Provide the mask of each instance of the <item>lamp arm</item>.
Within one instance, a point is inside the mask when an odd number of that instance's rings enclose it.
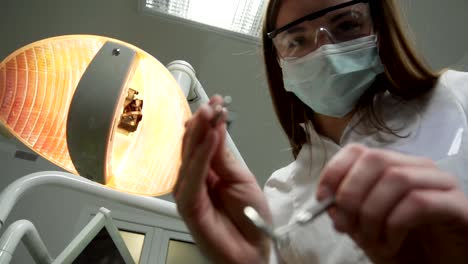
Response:
[[[34,225],[30,221],[24,220],[18,220],[9,226],[0,239],[0,263],[10,263],[13,254],[21,239],[27,248],[36,263],[47,264],[52,263],[53,260],[48,251],[44,243]]]
[[[208,102],[209,98],[200,82],[196,76],[196,73],[193,67],[187,62],[179,60],[177,60],[168,64],[167,67],[176,80],[179,84],[181,88],[189,103],[192,112],[195,112],[198,108],[201,105]],[[227,131],[226,138],[226,145],[228,149],[234,156],[238,161],[246,167],[247,166],[239,151],[231,137]]]
[[[27,175],[20,178],[9,184],[0,194],[0,228],[3,227],[12,209],[18,200],[29,190],[36,187],[44,185],[56,186],[77,191],[81,193],[84,193],[111,200],[135,208],[175,218],[180,219],[178,212],[174,203],[153,197],[141,196],[120,192],[105,186],[99,184],[85,178],[64,172],[54,171],[44,171]]]

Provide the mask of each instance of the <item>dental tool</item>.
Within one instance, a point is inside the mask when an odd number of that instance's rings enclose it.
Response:
[[[335,203],[335,199],[333,196],[323,200],[319,202],[314,206],[310,209],[304,210],[300,212],[294,216],[292,222],[278,228],[275,228],[264,220],[253,207],[249,206],[244,208],[244,215],[261,231],[269,237],[275,242],[281,243],[287,238],[286,235],[295,228],[299,226],[305,225],[312,222],[319,216],[324,213],[328,209]]]

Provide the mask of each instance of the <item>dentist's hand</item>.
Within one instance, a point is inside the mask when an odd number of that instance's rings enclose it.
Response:
[[[373,149],[358,145],[351,145],[344,148],[333,157],[323,170],[317,196],[319,200],[334,193],[337,205],[328,211],[337,230],[348,234],[366,253],[376,263],[467,263],[468,257],[468,199],[460,189],[455,178],[437,168],[433,162],[427,159],[405,155],[390,151]]]
[[[266,219],[271,219],[270,212],[263,194],[253,174],[233,158],[227,151],[224,143],[226,132],[224,121],[227,116],[224,112],[216,127],[213,127],[211,121],[216,114],[213,106],[223,104],[221,96],[214,96],[210,102],[210,106],[203,104],[187,124],[183,142],[182,163],[179,173],[179,178],[173,194],[176,201],[178,210],[191,232],[199,248],[215,263],[267,263],[269,254],[269,240],[255,228],[243,214],[244,206],[253,206]]]

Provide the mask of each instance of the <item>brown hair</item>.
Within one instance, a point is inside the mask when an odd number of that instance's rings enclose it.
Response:
[[[394,134],[393,130],[386,126],[374,104],[374,99],[377,95],[387,91],[403,101],[418,98],[425,94],[433,88],[439,77],[439,73],[432,72],[417,54],[410,42],[395,0],[370,0],[369,4],[375,32],[379,35],[380,47],[379,51],[381,60],[385,66],[385,74],[380,75],[374,84],[360,99],[357,105],[357,109],[367,121],[377,129]],[[303,144],[310,141],[309,133],[300,127],[300,123],[312,122],[313,111],[293,94],[286,91],[283,84],[281,68],[278,63],[278,57],[272,41],[266,34],[275,29],[276,20],[282,0],[271,0],[267,8],[263,30],[263,48],[264,60],[270,92],[277,117],[289,140],[294,158],[297,156]]]

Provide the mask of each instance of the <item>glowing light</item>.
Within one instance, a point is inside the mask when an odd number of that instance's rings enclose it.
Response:
[[[185,122],[190,116],[190,109],[180,88],[167,69],[153,57],[135,46],[116,40],[103,37],[84,35],[75,35],[47,39],[30,44],[13,53],[0,63],[0,123],[22,142],[40,155],[68,171],[78,174],[69,154],[66,136],[67,116],[74,93],[81,78],[94,57],[107,41],[117,42],[131,48],[136,54],[133,64],[137,66],[128,77],[127,86],[122,92],[122,97],[127,99],[115,110],[117,127],[109,128],[113,133],[108,139],[107,157],[99,157],[98,162],[107,162],[106,170],[102,172],[107,186],[126,192],[155,196],[170,192],[173,187],[180,162],[181,141]]]

